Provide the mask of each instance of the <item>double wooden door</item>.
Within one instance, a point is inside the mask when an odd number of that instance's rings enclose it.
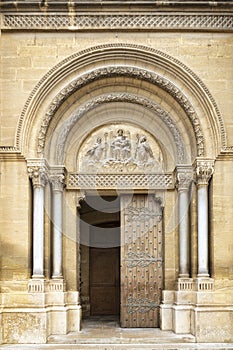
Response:
[[[120,250],[116,247],[110,248],[91,248],[90,263],[90,288],[91,310],[91,315],[101,315],[120,314],[121,327],[159,327],[159,307],[161,300],[162,284],[163,280],[162,267],[163,248],[162,239],[162,213],[160,203],[154,195],[121,195]]]

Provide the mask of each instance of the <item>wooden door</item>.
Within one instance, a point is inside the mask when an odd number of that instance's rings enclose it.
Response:
[[[159,327],[159,306],[161,301],[162,283],[163,278],[162,271],[162,213],[160,204],[154,195],[138,195],[133,196],[125,195],[121,196],[121,306],[120,315],[122,327]]]
[[[113,248],[90,248],[90,312],[92,316],[97,315],[115,315],[119,314],[119,307],[120,303],[119,296],[119,247],[115,247]]]

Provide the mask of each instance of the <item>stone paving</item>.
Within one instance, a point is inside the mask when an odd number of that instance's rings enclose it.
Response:
[[[162,331],[159,329],[153,329],[149,328],[145,329],[137,328],[138,329],[120,328],[118,320],[112,317],[99,318],[97,317],[83,321],[82,331],[79,333],[75,333],[71,332],[66,335],[56,335],[48,337],[48,344],[38,344],[2,345],[0,348],[7,349],[22,350],[33,349],[37,350],[42,349],[68,349],[85,350],[89,349],[102,350],[138,350],[142,349],[151,350],[176,350],[180,349],[187,350],[203,350],[201,349],[218,350],[233,349],[233,344],[209,344],[211,343],[203,344],[195,343],[195,338],[191,335],[178,335],[168,331]]]

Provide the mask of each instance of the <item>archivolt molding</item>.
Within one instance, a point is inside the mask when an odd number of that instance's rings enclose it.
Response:
[[[77,90],[91,82],[99,79],[117,76],[127,76],[142,80],[145,80],[160,87],[174,97],[184,110],[192,123],[196,139],[198,156],[204,156],[204,137],[196,114],[191,104],[183,93],[172,83],[163,77],[150,71],[136,67],[120,66],[110,66],[108,67],[99,68],[83,75],[72,82],[66,87],[53,99],[43,120],[40,130],[38,140],[38,155],[42,154],[44,149],[47,130],[54,115],[64,101]]]
[[[65,121],[63,125],[62,130],[58,137],[56,151],[56,160],[60,165],[63,161],[63,154],[65,147],[65,143],[69,133],[78,120],[86,113],[100,105],[105,103],[118,102],[127,102],[140,105],[153,111],[158,115],[167,126],[171,132],[173,136],[176,147],[177,154],[178,160],[177,158],[178,163],[183,163],[187,162],[185,149],[183,140],[179,130],[173,121],[171,116],[163,109],[159,105],[152,101],[146,98],[137,95],[126,93],[114,93],[108,94],[101,95],[82,105],[80,107],[76,112],[71,115],[69,119]]]
[[[132,54],[134,58],[146,62],[150,62],[165,69],[175,76],[179,76],[186,85],[187,80],[196,92],[195,95],[201,97],[202,105],[206,105],[208,109],[212,111],[212,114],[215,118],[214,122],[218,124],[217,128],[221,141],[222,150],[226,152],[233,151],[233,147],[227,147],[226,138],[226,134],[223,121],[220,112],[214,99],[206,86],[194,72],[181,62],[175,58],[165,53],[146,46],[133,44],[116,43],[112,44],[106,44],[89,48],[74,54],[61,61],[45,74],[32,91],[24,107],[18,122],[15,144],[17,149],[22,149],[25,135],[25,129],[30,121],[33,117],[35,108],[43,93],[53,86],[55,81],[57,84],[57,76],[61,79],[66,75],[66,76],[75,69],[77,70],[85,64],[90,64],[95,62],[97,58],[105,60],[105,56],[109,56],[109,52],[111,52],[113,58],[120,57],[123,52],[125,57],[127,57]],[[52,103],[49,108],[49,112],[52,112],[52,108],[56,109],[58,105]],[[178,97],[183,93],[177,91]],[[166,84],[165,82],[163,88],[165,89]],[[61,104],[65,97],[64,95]],[[43,133],[42,128],[40,133]]]

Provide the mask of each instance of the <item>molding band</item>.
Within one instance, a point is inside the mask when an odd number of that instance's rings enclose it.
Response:
[[[173,174],[169,173],[163,174],[101,174],[103,175],[95,174],[83,174],[69,173],[67,180],[67,189],[77,189],[81,190],[96,189],[102,190],[111,189],[133,190],[131,189],[144,190],[151,190],[158,189],[163,190],[174,189],[174,179]]]
[[[71,29],[80,30],[133,30],[184,30],[229,31],[233,31],[233,16],[224,14],[187,14],[183,15],[177,14],[146,14],[142,12],[141,16],[133,13],[129,14],[95,14],[91,13],[87,14],[74,15],[62,14],[37,14],[3,14],[3,24],[2,29],[11,30],[73,30]]]

